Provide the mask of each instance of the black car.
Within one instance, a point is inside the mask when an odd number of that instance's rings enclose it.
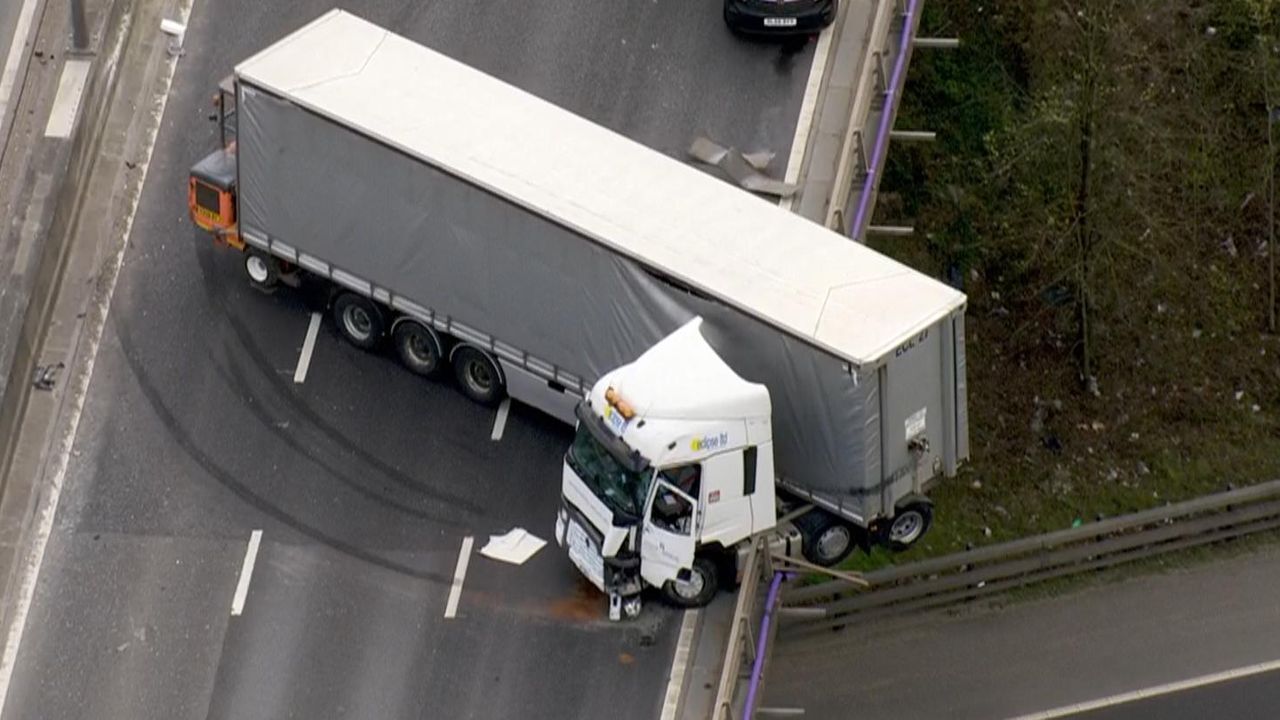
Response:
[[[832,22],[836,14],[838,0],[724,0],[724,18],[727,25],[736,32],[777,35],[817,33]]]

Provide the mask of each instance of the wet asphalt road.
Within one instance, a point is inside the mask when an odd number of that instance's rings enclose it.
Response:
[[[305,297],[283,291],[269,297],[246,287],[236,255],[217,249],[185,220],[186,169],[215,145],[216,129],[206,118],[213,88],[235,63],[331,7],[321,0],[198,0],[113,304],[4,716],[15,718],[652,718],[658,715],[679,617],[654,602],[634,624],[607,624],[603,599],[586,589],[552,544],[519,568],[473,555],[455,619],[442,617],[461,541],[521,527],[550,540],[566,428],[531,410],[515,406],[500,442],[490,440],[494,412],[469,404],[445,382],[421,382],[384,356],[366,354],[341,343],[326,319],[304,384],[292,381],[311,312]],[[787,156],[811,55],[735,40],[722,26],[718,2],[543,0],[519,3],[379,1],[344,6],[674,156],[701,132],[725,144]],[[242,616],[229,612],[251,531],[263,534]]]

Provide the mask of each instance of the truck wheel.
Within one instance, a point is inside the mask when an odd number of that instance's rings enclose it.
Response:
[[[451,359],[454,369],[455,377],[463,394],[473,401],[483,405],[495,405],[502,399],[505,393],[500,372],[494,360],[486,353],[474,347],[462,346],[455,350]]]
[[[931,524],[933,512],[932,503],[927,500],[917,500],[905,504],[898,508],[885,533],[888,545],[894,550],[902,551],[908,548],[925,535]]]
[[[419,323],[411,320],[405,320],[397,324],[393,332],[393,340],[399,357],[403,365],[416,374],[426,377],[430,377],[438,373],[442,360],[442,353],[439,339],[435,332]]]
[[[855,547],[855,530],[849,523],[826,512],[815,509],[795,519],[795,524],[802,534],[802,553],[809,562],[825,567],[834,566],[849,555]]]
[[[664,583],[662,590],[664,596],[671,604],[686,608],[703,607],[710,603],[718,591],[719,579],[715,561],[706,557],[696,557],[693,563],[689,581],[674,580]]]
[[[365,297],[351,293],[344,293],[338,297],[333,306],[333,316],[340,332],[350,343],[363,349],[373,349],[384,334],[384,322],[382,314],[377,305]]]
[[[256,288],[266,290],[272,289],[279,283],[279,265],[274,257],[256,248],[250,248],[245,252],[244,261],[244,267],[252,285]]]

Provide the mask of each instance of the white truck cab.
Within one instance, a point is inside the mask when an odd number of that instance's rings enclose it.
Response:
[[[695,319],[650,348],[635,361],[606,374],[593,387],[587,399],[579,405],[576,436],[564,459],[561,507],[556,522],[556,539],[580,570],[611,599],[611,617],[639,612],[639,593],[644,585],[660,588],[669,601],[682,606],[704,606],[715,594],[735,544],[775,527],[778,519],[774,489],[770,394],[765,386],[743,380],[723,361],[700,333],[701,318]]]

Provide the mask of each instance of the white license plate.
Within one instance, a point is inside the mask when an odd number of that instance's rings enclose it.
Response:
[[[587,534],[585,530],[575,521],[571,520],[566,531],[566,543],[570,558],[585,576],[600,590],[604,591],[603,572],[603,559],[591,538]]]
[[[764,27],[793,27],[797,25],[797,18],[791,17],[766,17],[763,21]]]

